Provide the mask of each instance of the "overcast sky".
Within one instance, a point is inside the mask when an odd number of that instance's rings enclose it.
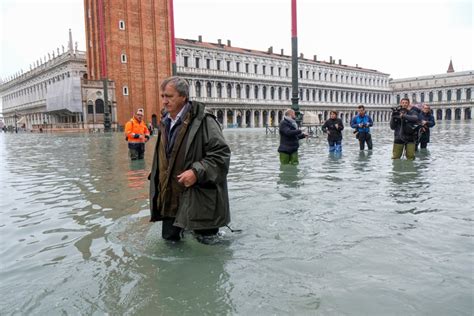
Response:
[[[298,0],[298,50],[308,58],[317,55],[319,60],[342,59],[342,64],[357,65],[390,74],[391,78],[400,78],[445,73],[451,57],[456,71],[473,70],[473,21],[474,9],[472,0],[447,0],[439,1],[417,0],[369,0],[365,1],[317,0]],[[176,37],[194,39],[201,35],[204,41],[216,42],[221,38],[225,44],[229,38],[234,46],[266,51],[271,45],[277,53],[282,47],[288,55],[291,51],[291,0],[174,0]],[[0,77],[4,78],[22,69],[26,71],[32,63],[63,45],[67,48],[68,28],[72,29],[74,39],[81,50],[85,50],[85,38],[83,0],[0,0],[1,11],[0,39],[1,43],[0,58]]]

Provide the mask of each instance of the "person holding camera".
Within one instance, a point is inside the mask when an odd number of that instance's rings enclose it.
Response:
[[[419,119],[419,109],[411,105],[409,98],[402,98],[400,101],[400,106],[392,109],[392,116],[390,122],[390,127],[394,132],[394,139],[392,159],[400,159],[405,150],[405,155],[408,160],[415,160],[416,142],[418,137]]]
[[[129,153],[131,160],[143,159],[145,150],[145,143],[150,139],[150,133],[143,120],[144,110],[141,108],[139,108],[134,115],[131,120],[126,123],[125,128],[125,137],[128,143]]]
[[[427,144],[430,140],[430,128],[434,126],[435,126],[435,120],[429,105],[427,104],[423,104],[422,110],[420,114],[421,126],[419,130],[418,136],[416,144],[416,151],[418,148],[419,143],[421,145],[421,149],[425,149],[427,148]]]
[[[365,147],[365,143],[367,143],[368,149],[371,150],[373,146],[370,131],[370,129],[373,125],[373,121],[370,116],[366,114],[364,105],[359,105],[358,110],[359,114],[354,117],[351,122],[351,127],[355,129],[354,133],[356,134],[356,138],[359,140],[360,150],[364,150]]]
[[[327,133],[328,136],[329,152],[342,152],[342,130],[345,128],[341,119],[337,117],[339,113],[333,109],[330,113],[330,118],[323,124],[322,129],[323,132]]]

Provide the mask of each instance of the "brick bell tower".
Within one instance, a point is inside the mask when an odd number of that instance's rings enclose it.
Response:
[[[147,123],[159,120],[161,116],[160,112],[162,107],[160,94],[160,84],[162,80],[171,75],[171,44],[168,0],[84,0],[86,36],[88,79],[93,80],[102,80],[107,79],[115,82],[117,106],[117,122],[122,126],[130,119],[139,107],[145,108],[145,119]]]

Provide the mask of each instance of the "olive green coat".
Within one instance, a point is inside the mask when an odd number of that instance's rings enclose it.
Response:
[[[150,201],[151,221],[159,221],[166,217],[176,217],[174,225],[186,229],[206,229],[222,227],[230,223],[230,215],[227,182],[227,174],[229,169],[231,152],[225,140],[220,126],[216,119],[211,113],[205,112],[205,105],[198,102],[191,102],[191,107],[183,122],[183,126],[178,133],[182,132],[186,135],[177,135],[175,146],[179,146],[173,152],[168,161],[164,151],[166,139],[163,135],[164,126],[162,123],[157,139],[150,178]],[[197,182],[189,188],[185,188],[175,180],[176,175],[183,171],[191,168],[197,176]],[[171,198],[171,206],[165,205],[165,201],[170,201],[165,195],[170,192],[178,192],[177,196]],[[177,170],[174,164],[183,164],[183,170]]]

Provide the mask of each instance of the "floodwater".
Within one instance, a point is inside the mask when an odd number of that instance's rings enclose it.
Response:
[[[459,122],[441,122],[433,129],[428,151],[419,153],[415,161],[391,161],[392,134],[386,123],[373,128],[374,150],[361,153],[349,127],[345,132],[341,157],[328,154],[326,140],[319,138],[301,142],[299,166],[280,167],[277,154],[278,135],[266,135],[263,129],[225,129],[225,136],[232,148],[232,160],[228,178],[232,219],[231,228],[243,231],[232,233],[225,227],[222,235],[211,245],[201,244],[189,233],[181,243],[167,243],[160,238],[161,224],[148,222],[148,180],[154,140],[147,146],[146,161],[129,163],[125,141],[121,134],[0,134],[0,265],[0,315],[13,315],[232,315],[470,315],[474,314],[473,171],[474,146],[472,121]]]

